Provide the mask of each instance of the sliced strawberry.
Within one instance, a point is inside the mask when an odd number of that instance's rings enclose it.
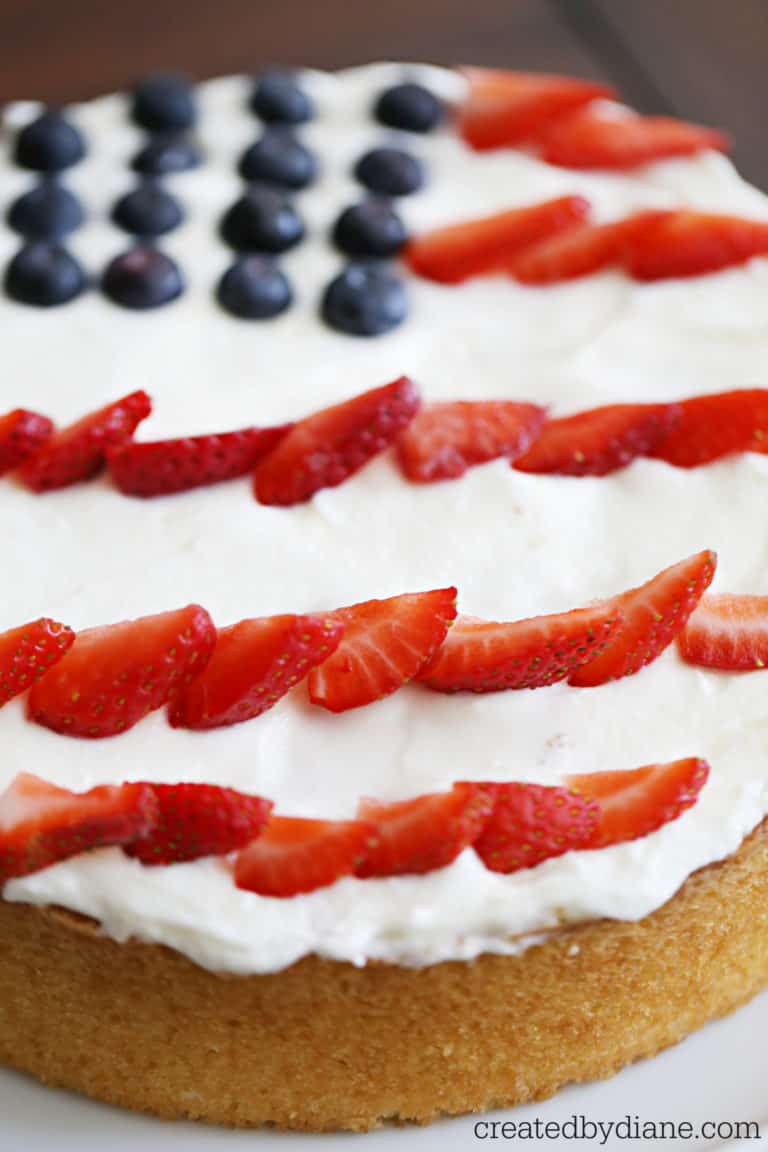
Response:
[[[456,588],[450,587],[433,591],[402,595],[382,600],[372,600],[336,610],[331,616],[343,624],[344,634],[336,651],[309,675],[309,692],[312,702],[336,713],[371,703],[392,693],[418,674],[443,642],[456,614]]]
[[[510,689],[537,688],[547,686],[565,678],[603,653],[620,625],[620,614],[612,602],[555,615],[536,617],[513,622],[493,622],[460,616],[430,663],[417,678],[430,688],[442,692],[470,691],[480,693]]]
[[[750,389],[694,397],[683,401],[675,406],[679,411],[679,419],[648,454],[678,467],[691,468],[706,464],[728,454],[744,452],[768,453],[768,389]]]
[[[357,868],[358,877],[371,877],[423,873],[447,866],[467,847],[473,844],[482,831],[493,807],[495,796],[495,786],[475,783],[457,783],[449,792],[425,794],[411,800],[387,804],[367,799],[360,802],[357,816],[376,825],[377,840]]]
[[[293,425],[263,428],[252,427],[236,431],[152,442],[131,441],[109,449],[107,456],[108,467],[116,486],[126,494],[148,497],[171,494],[221,482],[251,473],[261,458],[274,448]]]
[[[600,657],[569,675],[569,684],[581,687],[596,686],[633,674],[656,659],[682,630],[714,576],[717,558],[713,551],[702,551],[664,570],[644,584],[619,595],[608,602],[623,618],[622,626]]]
[[[101,409],[82,418],[74,424],[54,432],[38,451],[22,465],[19,475],[25,485],[35,491],[42,492],[67,486],[86,480],[97,474],[105,464],[107,448],[130,439],[138,424],[151,413],[151,400],[145,392],[137,391]]]
[[[744,671],[768,668],[768,596],[720,594],[704,596],[677,639],[680,652],[684,659],[692,664],[729,670]]]
[[[579,196],[567,196],[450,225],[415,237],[404,249],[404,258],[412,271],[423,278],[448,284],[456,284],[475,276],[500,272],[509,268],[526,248],[554,235],[564,232],[582,222],[588,215],[590,206],[587,200]]]
[[[627,270],[636,280],[647,281],[697,276],[743,264],[754,257],[768,255],[768,221],[682,210],[667,214],[628,245]]]
[[[530,448],[513,462],[514,469],[534,473],[552,473],[575,476],[602,476],[626,466],[638,456],[646,455],[663,442],[670,429],[674,429],[680,418],[679,404],[618,404],[599,407],[547,422]]]
[[[235,862],[235,880],[238,887],[266,896],[286,898],[327,886],[339,879],[353,874],[375,842],[376,826],[363,820],[333,821],[272,816],[264,832],[239,854]]]
[[[319,411],[298,422],[258,464],[254,477],[254,490],[259,503],[272,505],[290,505],[306,501],[318,490],[339,485],[392,443],[418,410],[421,401],[412,381],[404,376],[387,385],[368,391],[340,404]]]
[[[664,764],[655,764],[632,770],[571,776],[566,782],[573,791],[596,802],[599,807],[599,817],[590,842],[581,846],[595,849],[637,839],[676,819],[695,803],[709,773],[709,765],[702,759],[691,757]]]
[[[411,481],[422,482],[461,477],[469,467],[501,457],[513,458],[524,452],[541,428],[547,410],[534,404],[505,401],[459,401],[429,405],[421,409],[398,439],[399,460],[404,473]]]
[[[28,689],[43,676],[68,652],[75,640],[75,634],[70,628],[49,618],[41,618],[30,623],[0,634],[0,707],[16,696]]]
[[[496,796],[492,812],[473,848],[488,869],[495,872],[508,873],[535,866],[547,859],[559,856],[569,851],[586,847],[593,838],[599,815],[598,804],[565,788],[513,782],[495,785]]]
[[[515,145],[534,137],[553,121],[597,98],[613,96],[613,91],[608,86],[563,76],[467,67],[464,71],[470,85],[468,97],[458,111],[458,129],[464,140],[475,150],[486,150]]]
[[[222,727],[255,718],[273,706],[288,690],[307,676],[311,669],[328,658],[336,649],[344,631],[343,621],[332,616],[283,615],[273,617],[248,619],[218,631],[215,650],[205,670],[177,696],[172,705],[169,717],[172,726],[199,729]]]
[[[258,835],[266,823],[273,806],[271,801],[224,787],[198,783],[178,783],[174,784],[147,784],[156,800],[156,815],[146,831],[125,847],[126,853],[147,865],[161,865],[193,860],[207,856],[228,854],[245,846]]]
[[[47,417],[25,409],[16,409],[0,417],[0,476],[14,469],[40,449],[51,436],[54,428],[53,422]]]
[[[551,126],[540,141],[542,159],[552,164],[573,169],[594,168],[621,170],[636,168],[663,159],[689,155],[708,149],[727,151],[730,145],[728,137],[718,131],[672,118],[631,116],[617,118],[587,110],[559,120]]]
[[[151,789],[146,784],[124,784],[120,786],[100,786],[83,793],[76,793],[57,787],[34,775],[20,773],[0,796],[0,885],[12,877],[27,875],[84,851],[110,845],[125,845],[146,832],[155,818],[155,799]]]
[[[511,265],[510,272],[520,282],[533,285],[543,285],[580,278],[614,266],[621,266],[626,260],[631,244],[641,244],[645,235],[667,213],[648,210],[617,221],[599,225],[586,224],[559,234],[525,250]]]
[[[65,659],[33,686],[28,699],[28,715],[35,722],[67,735],[96,738],[116,735],[130,728],[150,712],[164,706],[206,667],[215,643],[216,630],[207,612],[196,604],[178,610],[80,632]]]

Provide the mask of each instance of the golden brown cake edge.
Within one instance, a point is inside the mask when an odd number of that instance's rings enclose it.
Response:
[[[472,962],[447,962],[419,969],[373,963],[363,968],[312,956],[271,975],[234,976],[211,973],[166,947],[133,940],[120,944],[100,933],[95,923],[64,911],[0,901],[0,1060],[47,1083],[136,1111],[236,1126],[272,1125],[305,1131],[368,1130],[388,1119],[424,1123],[435,1118],[544,1099],[566,1084],[608,1077],[626,1064],[672,1045],[708,1020],[728,1013],[768,984],[768,820],[727,860],[696,872],[667,904],[639,922],[599,921],[561,931],[516,957],[484,955]]]

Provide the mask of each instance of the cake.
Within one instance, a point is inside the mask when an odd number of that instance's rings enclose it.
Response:
[[[388,64],[340,72],[227,78],[193,87],[172,76],[56,113],[20,102],[5,111],[2,343],[0,479],[7,549],[0,604],[0,1059],[47,1082],[137,1110],[230,1125],[355,1130],[543,1099],[568,1082],[605,1077],[743,1003],[768,982],[763,669],[768,656],[768,590],[760,516],[768,486],[768,398],[761,372],[768,339],[768,200],[736,175],[717,131],[633,114],[602,87],[555,78]]]

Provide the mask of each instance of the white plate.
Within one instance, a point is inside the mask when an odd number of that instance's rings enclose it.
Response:
[[[609,1081],[565,1090],[549,1101],[515,1110],[441,1122],[426,1128],[386,1128],[363,1137],[335,1136],[301,1136],[268,1132],[237,1132],[187,1124],[167,1124],[95,1104],[73,1095],[51,1091],[24,1077],[0,1070],[0,1152],[243,1152],[261,1148],[284,1152],[309,1152],[353,1145],[369,1152],[499,1152],[503,1149],[524,1149],[545,1152],[594,1152],[598,1148],[624,1152],[641,1148],[689,1150],[724,1148],[731,1152],[750,1152],[768,1145],[768,1091],[765,1072],[768,1049],[768,991],[728,1019],[710,1025],[675,1048],[653,1059],[628,1068]],[[643,1121],[689,1121],[697,1134],[704,1122],[758,1121],[761,1139],[690,1139],[643,1141],[612,1136],[605,1140],[557,1139],[475,1138],[476,1121],[566,1121],[574,1115],[602,1123],[638,1117]]]

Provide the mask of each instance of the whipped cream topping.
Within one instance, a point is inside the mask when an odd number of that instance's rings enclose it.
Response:
[[[203,168],[167,180],[187,209],[187,223],[163,242],[188,277],[188,291],[176,304],[149,314],[125,313],[94,292],[46,314],[0,298],[0,412],[23,404],[64,422],[138,387],[148,389],[156,407],[138,437],[148,439],[288,420],[408,372],[428,400],[508,397],[549,403],[556,415],[611,401],[666,399],[764,384],[768,349],[768,261],[693,280],[640,285],[612,272],[548,289],[528,289],[497,277],[448,288],[407,277],[411,311],[402,328],[378,340],[356,340],[324,328],[316,316],[320,292],[342,263],[326,238],[339,211],[362,195],[349,173],[358,155],[378,142],[397,138],[425,160],[430,178],[423,191],[397,204],[413,230],[573,192],[588,196],[600,221],[646,207],[675,205],[768,218],[768,200],[741,180],[725,158],[710,153],[622,174],[567,172],[513,150],[474,155],[447,128],[427,137],[400,136],[374,123],[369,108],[379,90],[409,74],[449,99],[462,94],[462,78],[437,69],[385,64],[331,75],[305,73],[319,116],[299,131],[323,162],[321,179],[297,198],[309,237],[281,261],[298,295],[295,307],[274,322],[242,324],[220,311],[212,300],[214,283],[231,258],[214,233],[217,219],[240,192],[235,160],[259,129],[245,107],[249,81],[229,78],[200,86]],[[64,906],[94,916],[119,941],[133,935],[172,946],[210,969],[244,973],[276,970],[311,952],[360,964],[370,958],[415,965],[519,949],[551,926],[598,917],[638,919],[664,903],[693,870],[729,855],[768,810],[768,674],[726,675],[685,666],[673,647],[641,674],[604,687],[445,697],[412,685],[371,706],[336,717],[310,705],[301,686],[255,722],[204,733],[171,730],[157,713],[117,739],[91,742],[64,738],[26,721],[21,700],[0,710],[0,787],[25,770],[76,790],[128,779],[213,782],[269,796],[283,814],[351,817],[362,794],[392,800],[446,787],[458,779],[528,780],[555,784],[571,773],[623,769],[693,754],[708,757],[713,770],[697,805],[680,819],[641,840],[596,852],[573,853],[508,877],[487,872],[470,850],[449,867],[425,876],[341,882],[287,901],[237,891],[225,859],[150,869],[112,849],[92,852],[4,886],[6,899]],[[0,630],[45,613],[80,628],[200,601],[222,626],[249,615],[326,609],[363,599],[456,583],[461,611],[503,620],[564,610],[639,583],[670,563],[707,546],[719,551],[716,591],[768,593],[764,509],[768,504],[768,458],[744,454],[688,473],[648,459],[601,480],[525,475],[499,461],[474,469],[459,481],[418,487],[405,483],[387,453],[339,488],[321,492],[307,505],[285,509],[255,504],[247,479],[151,502],[123,498],[104,479],[38,498],[7,479],[0,483],[6,561],[0,573]],[[129,242],[108,220],[109,206],[134,181],[127,164],[142,136],[128,121],[126,97],[111,96],[70,110],[89,138],[90,157],[67,176],[91,215],[70,246],[94,273]],[[7,151],[0,168],[9,199],[31,183],[30,176],[11,166]],[[33,105],[8,110],[8,132],[35,114]],[[8,259],[19,240],[0,229],[0,260]]]

